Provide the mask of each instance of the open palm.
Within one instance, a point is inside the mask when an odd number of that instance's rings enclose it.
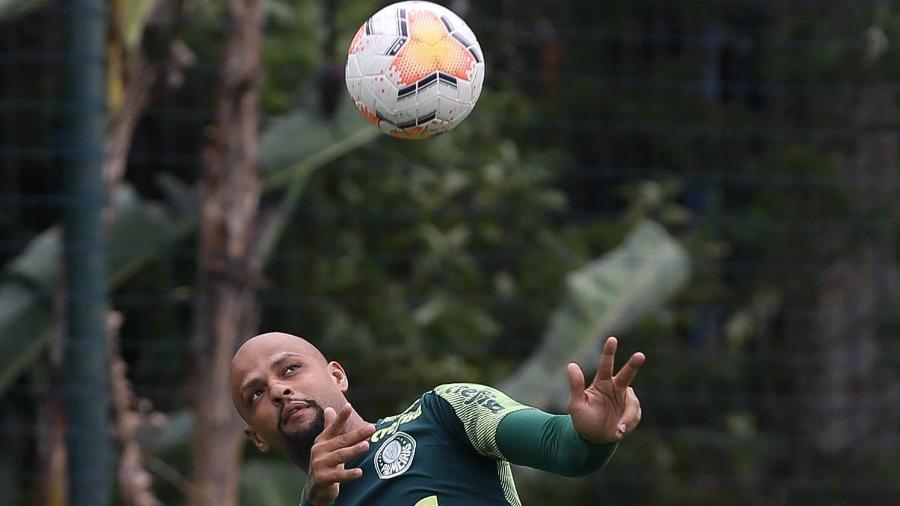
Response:
[[[570,386],[570,398],[568,406],[576,431],[585,439],[594,443],[605,443],[617,441],[629,434],[635,429],[641,418],[640,402],[630,386],[638,370],[645,361],[645,356],[641,353],[635,353],[615,376],[613,375],[614,359],[617,346],[616,337],[609,337],[605,343],[597,372],[591,384],[586,389],[583,372],[577,364],[570,363],[567,368]]]

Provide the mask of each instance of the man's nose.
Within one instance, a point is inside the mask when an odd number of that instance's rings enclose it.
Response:
[[[275,404],[279,405],[283,402],[284,398],[289,397],[293,394],[289,386],[278,383],[274,383],[271,388],[272,390],[270,394],[270,397]]]

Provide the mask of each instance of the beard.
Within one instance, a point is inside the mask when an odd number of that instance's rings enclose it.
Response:
[[[289,458],[297,465],[304,469],[308,469],[312,444],[313,445],[315,440],[324,429],[324,410],[313,400],[307,399],[303,401],[316,412],[312,421],[297,430],[291,431],[285,431],[280,417],[277,427],[278,431],[282,434],[286,443],[289,454]]]

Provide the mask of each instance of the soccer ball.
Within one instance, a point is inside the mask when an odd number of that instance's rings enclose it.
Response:
[[[445,7],[425,1],[403,1],[385,7],[377,12],[361,26],[350,44],[345,72],[349,93],[363,117],[390,135],[407,139],[425,139],[450,130],[458,125],[469,115],[480,95],[485,71],[482,52],[474,34],[461,18]]]

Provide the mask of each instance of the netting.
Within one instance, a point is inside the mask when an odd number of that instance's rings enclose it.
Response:
[[[897,429],[900,424],[900,290],[898,236],[900,177],[897,37],[900,15],[888,1],[540,1],[442,2],[466,19],[481,42],[486,62],[485,92],[471,116],[456,130],[425,143],[358,135],[370,128],[347,101],[341,78],[344,49],[361,22],[384,3],[371,1],[267,2],[262,90],[260,231],[285,208],[291,212],[255,278],[260,330],[282,330],[306,336],[350,371],[352,402],[371,419],[395,413],[423,391],[443,382],[504,383],[535,350],[572,293],[566,277],[619,247],[640,222],[659,222],[690,259],[690,274],[678,290],[616,332],[624,352],[643,350],[649,358],[636,383],[645,419],[603,472],[565,483],[548,475],[519,482],[523,504],[890,504],[898,494]],[[120,346],[135,393],[169,419],[146,445],[154,492],[166,504],[186,504],[191,494],[189,408],[195,397],[193,319],[197,310],[198,184],[210,135],[225,32],[223,2],[187,3],[175,28],[169,73],[155,83],[131,137],[124,179],[109,200],[123,219],[108,234],[110,306],[121,314]],[[0,3],[0,260],[5,264],[2,351],[0,495],[13,504],[51,504],[59,481],[60,387],[69,381],[59,353],[59,242],[33,253],[70,208],[63,186],[65,79],[65,2]],[[123,107],[130,57],[157,24],[138,1],[110,3],[107,54],[107,112]],[[293,476],[248,446],[242,479]],[[296,482],[269,503],[244,482],[242,504],[275,504],[280,497],[295,501]],[[304,174],[303,186],[294,187],[288,174]]]

